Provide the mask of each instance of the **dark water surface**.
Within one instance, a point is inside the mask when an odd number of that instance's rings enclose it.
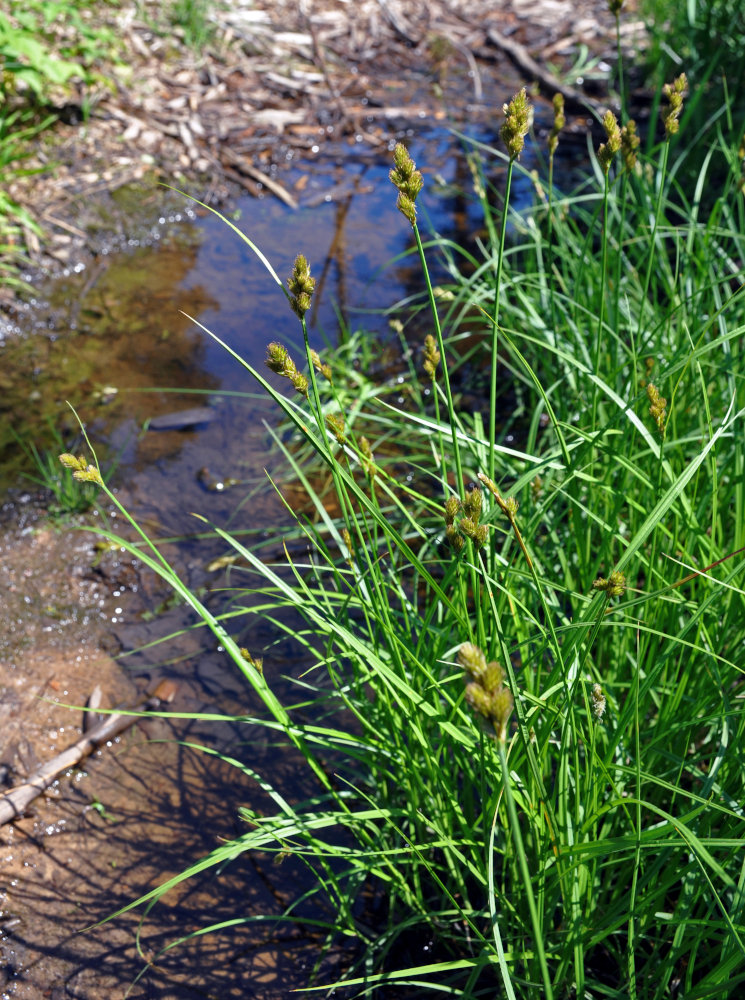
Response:
[[[193,621],[160,584],[122,552],[95,552],[91,536],[34,532],[33,488],[22,476],[34,470],[19,440],[44,452],[73,448],[76,428],[66,401],[78,408],[96,448],[119,464],[111,482],[151,535],[159,539],[196,534],[193,511],[235,531],[247,526],[279,539],[288,516],[266,481],[265,469],[280,469],[264,420],[275,426],[279,416],[257,392],[245,370],[183,313],[190,314],[261,371],[268,341],[298,344],[299,326],[279,288],[248,247],[215,216],[164,192],[162,206],[149,200],[137,225],[148,235],[39,291],[49,305],[28,314],[29,328],[7,332],[0,354],[2,492],[6,493],[3,553],[8,572],[1,611],[11,626],[0,649],[0,756],[21,779],[24,740],[41,760],[63,747],[80,719],[54,703],[81,704],[97,679],[116,702],[132,700],[146,684],[165,675],[179,679],[176,712],[250,713],[256,707],[245,685],[203,632],[182,632]],[[266,735],[237,724],[152,721],[133,730],[79,773],[58,783],[55,793],[0,840],[0,999],[121,996],[147,962],[152,968],[131,990],[131,997],[284,997],[305,983],[322,943],[311,932],[238,923],[162,954],[163,946],[207,923],[281,911],[309,876],[291,857],[278,868],[271,858],[243,858],[218,875],[214,869],[174,891],[147,915],[131,914],[84,934],[78,933],[240,832],[239,805],[261,806],[261,793],[227,764],[183,745],[192,742],[234,754],[297,798],[309,794],[289,753],[278,759]],[[412,246],[409,226],[395,208],[395,192],[388,179],[391,155],[344,150],[281,178],[302,202],[294,212],[272,197],[239,201],[235,221],[266,254],[284,281],[298,252],[306,254],[317,282],[309,326],[314,347],[337,343],[341,329],[366,329],[371,339],[397,346],[383,310],[422,290],[418,262],[413,256],[386,264]],[[421,224],[463,244],[478,231],[470,173],[454,137],[441,130],[412,137],[410,148],[425,176]],[[265,666],[289,694],[302,669],[302,648],[258,620],[242,639],[257,655],[269,645]],[[225,546],[171,542],[163,547],[191,587],[206,588],[215,579],[206,566]],[[165,420],[170,429],[144,430],[149,420],[199,406],[210,413]],[[349,955],[338,949],[326,961],[326,982]],[[516,198],[530,198],[525,180],[517,180]],[[141,953],[134,950],[139,918]],[[140,648],[167,635],[168,643]],[[219,490],[227,479],[242,485]]]

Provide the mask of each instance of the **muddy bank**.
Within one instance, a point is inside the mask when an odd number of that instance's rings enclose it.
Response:
[[[252,915],[280,914],[308,875],[288,857],[278,879],[273,857],[240,858],[177,886],[149,913],[131,912],[99,927],[90,927],[240,834],[239,806],[262,807],[262,793],[213,752],[218,749],[268,774],[291,795],[303,794],[298,765],[288,752],[279,760],[264,734],[213,716],[251,711],[251,697],[223,676],[226,668],[214,644],[190,633],[176,637],[167,646],[141,654],[133,669],[109,655],[122,647],[113,634],[145,608],[164,606],[169,593],[132,558],[119,551],[101,550],[94,535],[46,526],[29,499],[21,525],[6,527],[1,544],[4,573],[2,599],[7,630],[0,653],[2,684],[0,706],[4,787],[16,783],[79,736],[83,714],[68,706],[83,705],[96,683],[104,690],[108,705],[131,704],[159,677],[171,674],[179,683],[174,712],[213,715],[211,720],[148,718],[58,780],[22,819],[0,828],[0,998],[78,997],[90,1000],[125,996],[169,998],[254,996],[284,998],[290,988],[304,985],[319,956],[320,941],[308,927],[252,925]],[[158,630],[183,628],[190,618],[176,606],[160,617]],[[229,926],[160,953],[190,933],[227,920]],[[327,975],[344,954],[339,951],[327,964]],[[147,968],[147,976],[134,986],[137,975]],[[209,675],[214,698],[204,689]]]

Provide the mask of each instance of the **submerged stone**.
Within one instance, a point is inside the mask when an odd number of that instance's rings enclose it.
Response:
[[[151,419],[148,425],[149,430],[184,430],[195,426],[213,421],[217,415],[216,410],[208,407],[196,407],[157,416]]]

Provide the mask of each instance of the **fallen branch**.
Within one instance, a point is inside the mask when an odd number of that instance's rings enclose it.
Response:
[[[171,681],[165,680],[160,682],[153,695],[132,709],[108,715],[73,744],[36,770],[26,782],[14,788],[0,799],[0,826],[22,816],[31,802],[52,784],[59,774],[74,766],[100,746],[124,732],[146,713],[154,711],[173,700],[177,686]]]
[[[298,208],[298,202],[291,193],[276,180],[253,166],[248,160],[235,153],[230,148],[221,149],[221,157],[226,160],[240,172],[262,184],[293,210]]]
[[[538,82],[542,89],[550,94],[561,93],[569,106],[597,113],[601,111],[602,105],[586,95],[582,91],[563,83],[556,77],[534,60],[527,50],[522,44],[503,35],[495,27],[490,27],[487,32],[489,40],[508,55],[526,75],[533,78]]]

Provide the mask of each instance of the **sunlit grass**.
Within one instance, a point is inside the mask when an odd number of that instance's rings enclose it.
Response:
[[[570,194],[537,184],[533,210],[516,215],[484,176],[497,160],[520,171],[514,125],[502,133],[508,149],[475,148],[475,186],[490,237],[469,255],[442,244],[450,281],[434,289],[416,218],[417,169],[400,147],[392,177],[422,270],[427,319],[400,317],[412,351],[404,407],[354,374],[349,354],[316,356],[305,320],[314,282],[301,255],[285,288],[266,256],[245,237],[298,317],[304,351],[271,345],[268,377],[213,335],[273,400],[294,441],[276,440],[309,501],[301,513],[285,505],[292,544],[273,563],[248,539],[212,525],[230,558],[226,611],[218,614],[187,587],[139,528],[138,558],[170,582],[220,642],[264,707],[243,724],[273,731],[303,754],[318,789],[307,802],[290,801],[269,775],[241,772],[272,798],[274,813],[244,810],[245,833],[138,902],[155,899],[187,875],[251,850],[291,852],[307,862],[334,917],[318,916],[332,941],[344,936],[360,944],[360,958],[342,983],[352,995],[369,995],[393,982],[414,997],[430,991],[464,997],[736,997],[745,983],[743,693],[745,498],[743,335],[744,211],[735,136],[727,148],[732,175],[710,212],[700,208],[705,171],[691,193],[678,187],[670,151],[682,81],[667,94],[666,135],[648,158],[639,157],[628,122],[605,121],[606,140],[581,191]],[[294,706],[276,697],[270,663],[230,632],[234,620],[258,615],[291,632],[304,650]],[[490,387],[481,409],[460,407],[459,383],[466,369]],[[364,917],[364,901],[375,901],[375,923]],[[333,500],[318,489],[325,475]]]

